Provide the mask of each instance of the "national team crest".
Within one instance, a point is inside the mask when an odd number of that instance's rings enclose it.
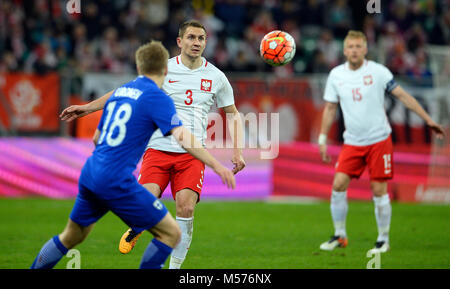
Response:
[[[371,85],[373,82],[372,76],[370,75],[366,75],[365,77],[364,75],[363,82],[364,80],[364,85]]]
[[[212,80],[205,79],[201,79],[201,90],[203,91],[210,92],[212,87]]]

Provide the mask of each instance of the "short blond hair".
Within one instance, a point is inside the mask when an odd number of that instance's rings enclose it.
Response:
[[[348,39],[362,39],[367,48],[367,39],[364,33],[363,32],[354,30],[350,30],[347,34],[345,38],[344,39],[344,49],[345,47],[346,43]]]
[[[138,48],[135,54],[135,59],[138,72],[140,74],[160,75],[164,74],[169,56],[169,54],[167,50],[160,41],[152,41],[143,45]]]

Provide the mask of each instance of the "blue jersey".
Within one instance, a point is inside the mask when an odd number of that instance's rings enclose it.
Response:
[[[80,183],[96,193],[108,192],[104,188],[119,187],[134,177],[132,174],[145,150],[147,144],[154,131],[159,128],[164,135],[168,135],[173,128],[182,125],[178,117],[172,99],[168,96],[150,79],[144,76],[139,76],[133,81],[126,84],[115,90],[109,99],[105,104],[104,109],[98,128],[101,133],[92,156],[87,161],[81,173]]]

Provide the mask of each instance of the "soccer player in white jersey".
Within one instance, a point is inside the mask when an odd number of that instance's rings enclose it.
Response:
[[[207,135],[208,113],[215,101],[218,107],[222,108],[226,114],[232,116],[227,118],[233,141],[233,155],[231,160],[234,165],[233,173],[237,173],[245,167],[245,162],[241,151],[243,133],[240,115],[234,103],[234,97],[232,88],[225,74],[201,56],[206,46],[206,30],[200,22],[193,20],[181,23],[177,43],[181,50],[181,54],[170,59],[168,63],[168,72],[162,88],[173,100],[178,114],[184,125],[204,144]],[[143,160],[139,178],[139,182],[157,197],[161,197],[170,180],[172,193],[176,204],[176,220],[180,226],[182,233],[181,241],[173,251],[171,256],[169,268],[174,269],[180,268],[187,254],[192,238],[194,213],[195,205],[199,201],[203,183],[205,164],[190,156],[171,136],[165,137],[157,130],[149,142]],[[81,106],[72,106],[64,110],[60,116],[63,120],[70,121],[102,108],[112,92],[88,104]],[[122,235],[119,247],[120,252],[125,254],[131,251],[140,235],[130,229]]]
[[[323,114],[319,142],[321,158],[326,163],[332,161],[327,153],[327,135],[335,118],[338,105],[341,106],[345,126],[344,143],[336,164],[330,206],[335,232],[330,240],[321,244],[320,249],[329,251],[339,247],[346,247],[348,242],[346,231],[346,219],[348,207],[347,198],[347,189],[352,178],[359,178],[367,165],[369,169],[371,190],[373,194],[378,235],[375,245],[371,250],[372,253],[385,253],[389,248],[389,231],[392,211],[389,196],[387,192],[387,181],[393,177],[393,150],[391,136],[391,129],[385,112],[384,103],[385,92],[391,93],[409,109],[417,113],[436,134],[438,138],[442,138],[444,134],[443,128],[432,120],[427,113],[416,100],[396,83],[391,72],[384,65],[364,59],[367,53],[367,41],[365,35],[358,31],[349,31],[344,41],[344,54],[347,61],[331,70],[325,88],[324,98],[326,102]]]

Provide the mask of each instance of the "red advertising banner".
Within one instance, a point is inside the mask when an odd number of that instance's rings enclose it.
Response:
[[[18,73],[20,74],[12,74],[0,75],[0,124],[4,129],[22,132],[54,132],[59,130],[59,120],[58,116],[60,104],[60,83],[58,74],[50,74],[42,76]]]
[[[388,182],[388,191],[392,199],[402,202],[423,202],[450,203],[450,181],[449,177],[450,167],[450,151],[448,146],[434,147],[435,152],[430,155],[430,147],[417,146],[396,145],[394,149],[394,178]],[[281,145],[278,157],[273,160],[273,173],[272,177],[273,187],[273,196],[289,196],[314,197],[326,199],[330,199],[333,179],[335,172],[334,166],[342,146],[330,145],[328,151],[333,161],[329,164],[323,163],[320,158],[318,145],[304,142],[296,142],[296,143]],[[361,178],[352,180],[348,190],[349,199],[369,200],[373,197],[370,188],[370,179],[367,168]]]
[[[236,105],[239,111],[245,115],[250,112],[259,113],[279,113],[280,123],[280,142],[283,143],[294,141],[314,141],[317,137],[319,133],[323,106],[323,101],[315,101],[313,95],[311,85],[309,79],[276,79],[272,81],[268,81],[260,78],[240,78],[232,81],[234,92]],[[337,131],[336,123],[330,131],[330,138],[335,138]]]

